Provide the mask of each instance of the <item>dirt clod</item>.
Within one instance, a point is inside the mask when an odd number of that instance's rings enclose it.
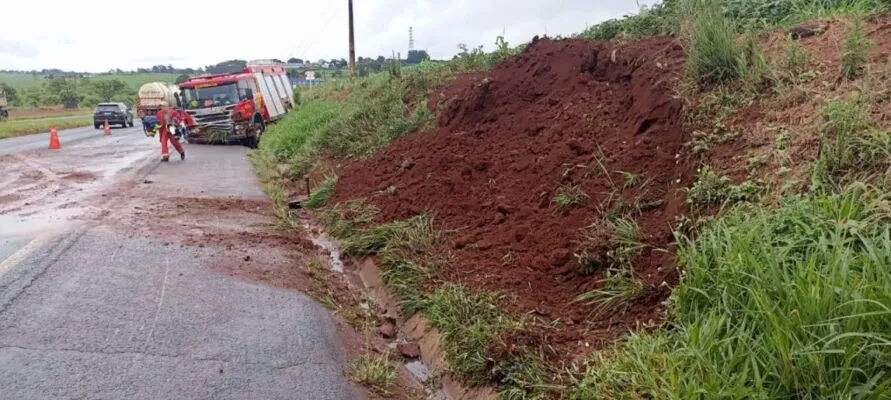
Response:
[[[396,346],[398,351],[405,357],[411,359],[415,359],[420,357],[420,346],[416,343],[411,342],[407,343],[400,343]]]
[[[382,337],[389,339],[395,338],[396,334],[396,329],[395,325],[391,322],[385,322],[379,326],[378,330]]]

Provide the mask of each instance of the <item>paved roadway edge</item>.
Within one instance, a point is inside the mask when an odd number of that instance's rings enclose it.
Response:
[[[0,316],[14,300],[23,293],[53,265],[89,229],[99,224],[104,219],[104,215],[92,221],[68,231],[64,231],[60,234],[40,234],[0,263]],[[127,183],[133,185],[137,184],[156,169],[161,164],[151,155],[138,165],[135,170],[127,179]],[[17,277],[10,273],[21,267],[35,264],[35,269],[31,271],[15,271],[21,276]],[[110,204],[115,199],[108,199],[100,204],[100,210],[108,210]],[[48,250],[37,254],[44,256],[42,260],[33,260],[32,255],[49,246]],[[20,282],[23,278],[28,280],[16,290],[15,283]],[[4,284],[3,282],[7,276],[13,276],[10,281]],[[9,289],[16,291],[10,297]]]
[[[59,134],[60,142],[62,146],[76,144],[90,140],[99,138],[106,137],[101,129],[96,129],[91,125],[86,126],[71,128],[64,130]],[[65,139],[65,131],[74,130],[80,130],[83,129],[91,129],[98,133],[97,135],[87,135],[82,137],[69,139]],[[41,132],[32,134],[10,137],[11,138],[0,139],[0,144],[2,144],[4,140],[13,140],[17,138],[28,137],[34,137],[44,135],[49,136],[49,132]],[[138,127],[134,119],[134,127],[129,127],[125,129],[133,129]],[[110,136],[115,137],[113,128]]]

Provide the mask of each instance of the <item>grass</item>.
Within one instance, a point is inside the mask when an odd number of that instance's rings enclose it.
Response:
[[[854,17],[852,29],[845,41],[841,57],[842,70],[841,72],[844,77],[850,80],[855,79],[862,75],[866,61],[867,53],[871,44],[870,40],[865,36],[862,17]]]
[[[686,198],[687,203],[697,209],[703,209],[713,206],[725,206],[736,203],[756,200],[763,191],[763,186],[760,182],[746,181],[739,184],[732,184],[729,177],[720,174],[711,167],[706,165],[699,169],[697,180],[691,188],[687,189]]]
[[[0,123],[0,139],[39,133],[47,133],[54,125],[59,130],[91,126],[93,122],[91,114],[90,116],[77,117],[73,118],[69,117],[63,117],[36,119],[11,119]],[[64,140],[64,136],[60,139]]]
[[[602,219],[582,229],[577,252],[575,256],[584,274],[590,275],[604,267],[613,272],[622,271],[632,271],[632,260],[646,247],[641,241],[639,235],[639,228],[633,220],[619,213],[605,214]]]
[[[440,255],[437,248],[441,241],[441,234],[432,227],[432,217],[428,215],[422,215],[398,224],[393,230],[393,234],[386,246],[380,253],[381,261],[381,277],[389,292],[397,296],[402,307],[402,311],[407,315],[411,315],[421,310],[424,296],[422,289],[423,285],[429,280],[433,273],[446,265],[449,261],[448,255]]]
[[[63,117],[85,116],[92,115],[93,109],[89,108],[67,109],[60,107],[45,107],[43,108],[16,108],[9,110],[10,120],[18,120],[39,119]]]
[[[867,102],[866,97],[855,94],[846,99],[836,99],[829,102],[823,112],[825,122],[822,127],[820,150],[812,178],[815,187],[822,187],[837,180],[852,171],[857,172],[869,171],[891,156],[891,137],[888,132],[875,130],[869,118],[869,112],[871,105]]]
[[[600,232],[609,232],[605,235],[593,236],[589,234],[585,237],[590,241],[606,239],[608,244],[605,256],[607,266],[601,288],[590,291],[577,296],[576,301],[583,302],[594,306],[593,314],[598,316],[610,311],[616,311],[619,307],[623,313],[633,300],[646,290],[644,284],[634,276],[633,260],[647,246],[640,241],[639,227],[633,220],[625,217],[610,219],[604,219],[601,223],[587,229],[594,229]]]
[[[357,232],[368,228],[372,223],[379,210],[374,206],[358,200],[348,201],[349,202],[340,203],[325,209],[320,213],[319,218],[328,233],[337,239],[344,240],[350,237]]]
[[[260,146],[260,150],[279,163],[288,163],[296,178],[308,172],[314,163],[320,160],[339,160],[365,157],[390,143],[393,139],[419,130],[430,121],[431,115],[426,106],[426,94],[428,90],[450,81],[455,75],[448,65],[425,62],[417,66],[400,68],[398,75],[382,73],[348,83],[338,82],[302,93],[301,105],[278,123],[269,127]]]
[[[423,302],[423,309],[431,326],[440,332],[450,370],[453,375],[463,378],[466,383],[479,385],[487,383],[490,364],[488,350],[501,333],[513,323],[497,306],[501,296],[494,293],[474,293],[463,285],[447,284],[430,294]]]
[[[614,312],[620,308],[624,311],[629,306],[631,302],[643,292],[645,288],[642,282],[633,277],[633,275],[615,273],[617,274],[609,274],[603,281],[603,287],[582,294],[576,297],[576,301],[583,302],[594,306],[593,315],[599,316],[606,312]]]
[[[311,194],[309,199],[302,205],[309,209],[316,209],[325,205],[330,197],[333,195],[336,187],[337,178],[335,175],[330,177],[326,177]]]
[[[389,396],[396,385],[397,376],[397,367],[395,361],[391,359],[390,352],[378,355],[367,353],[352,361],[349,368],[349,376],[351,380],[364,385],[376,393],[383,396]]]
[[[584,203],[590,197],[577,185],[561,185],[556,191],[550,202],[559,210],[564,211],[568,209],[574,208]]]
[[[697,240],[682,240],[677,254],[684,276],[670,299],[670,329],[652,334],[636,334],[610,351],[594,354],[583,379],[569,398],[701,398],[705,392],[711,398],[886,398],[891,395],[891,377],[887,373],[887,361],[891,355],[891,273],[891,225],[887,224],[891,209],[886,193],[861,186],[849,188],[838,194],[789,199],[776,211],[755,206],[739,208],[707,225]]]
[[[373,223],[377,210],[371,206],[360,202],[349,202],[332,207],[322,212],[320,219],[328,232],[342,242],[341,250],[346,256],[362,256],[379,255],[381,279],[390,293],[394,294],[399,301],[405,314],[410,316],[422,309],[422,287],[434,272],[448,263],[448,255],[441,255],[438,249],[441,239],[441,233],[433,228],[433,217],[429,214],[420,215],[406,220],[377,225]]]
[[[800,83],[807,72],[808,72],[812,62],[812,56],[796,41],[790,39],[786,52],[782,67],[783,73],[783,77],[787,82],[795,84]]]
[[[715,0],[686,0],[686,13],[692,18],[688,46],[687,73],[694,80],[702,84],[710,84],[726,82],[739,76],[737,53],[733,40],[734,31],[731,23],[722,13],[719,3]]]

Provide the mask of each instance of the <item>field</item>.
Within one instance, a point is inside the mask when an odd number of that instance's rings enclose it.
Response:
[[[384,287],[397,300],[401,321],[420,315],[437,331],[445,367],[440,376],[494,391],[504,399],[823,398],[891,398],[891,323],[891,198],[891,127],[890,4],[884,1],[846,0],[834,2],[678,0],[593,27],[571,39],[538,38],[514,48],[499,38],[492,54],[470,49],[448,64],[387,65],[381,73],[350,82],[337,82],[302,93],[302,104],[283,121],[271,127],[252,156],[283,221],[298,235],[306,234],[295,219],[316,221],[352,261],[374,260]],[[341,314],[367,315],[371,294],[338,295],[336,278],[318,281],[329,288],[311,293]],[[302,212],[290,210],[287,203],[301,195],[305,177],[315,187]],[[356,325],[370,334],[390,315],[371,315]],[[315,269],[297,265],[309,279],[319,279]],[[370,348],[368,352],[389,360],[386,350]]]
[[[174,82],[178,75],[166,73],[125,73],[123,74],[110,74],[90,75],[90,77],[94,77],[98,79],[119,79],[126,83],[129,88],[136,90],[144,83],[155,81]],[[40,87],[45,80],[42,76],[35,77],[28,73],[16,73],[0,72],[0,82],[4,82],[8,84],[19,91],[29,88]]]
[[[8,121],[0,122],[0,139],[39,133],[46,133],[55,125],[59,130],[73,128],[83,127],[92,125],[92,114],[82,115],[65,116],[45,118],[12,118]]]
[[[22,108],[14,108],[9,111],[11,120],[38,119],[63,117],[92,115],[93,109],[89,108],[67,109],[60,106],[54,107]]]
[[[28,109],[13,109],[9,111],[10,115],[9,120],[0,123],[0,139],[31,134],[48,132],[54,124],[60,130],[64,129],[88,126],[92,124],[92,109],[86,108],[67,110],[62,107],[44,107]]]

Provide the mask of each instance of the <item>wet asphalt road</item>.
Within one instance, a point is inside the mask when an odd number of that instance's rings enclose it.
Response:
[[[167,246],[157,238],[125,234],[111,221],[123,208],[117,195],[131,190],[137,195],[255,198],[263,196],[242,146],[187,146],[187,162],[158,163],[158,142],[144,137],[138,128],[116,129],[111,138],[98,136],[92,128],[62,133],[63,149],[55,152],[44,150],[46,138],[38,135],[14,142],[0,141],[0,151],[13,157],[0,163],[0,170],[8,179],[0,181],[0,399],[347,399],[361,396],[343,377],[346,359],[339,336],[328,313],[305,295],[234,278],[208,268],[220,251],[210,246]],[[135,190],[132,186],[150,182],[150,190]],[[74,143],[64,138],[87,135]]]
[[[29,135],[0,140],[0,155],[11,154],[22,152],[47,148],[49,139],[48,133]],[[88,127],[76,128],[59,131],[60,140],[64,148],[65,145],[72,145],[79,142],[98,139],[102,136],[104,130],[90,126]],[[142,129],[139,125],[140,121],[136,119],[134,128],[128,128],[112,127],[112,135],[123,134],[132,134],[136,132],[142,133]]]

